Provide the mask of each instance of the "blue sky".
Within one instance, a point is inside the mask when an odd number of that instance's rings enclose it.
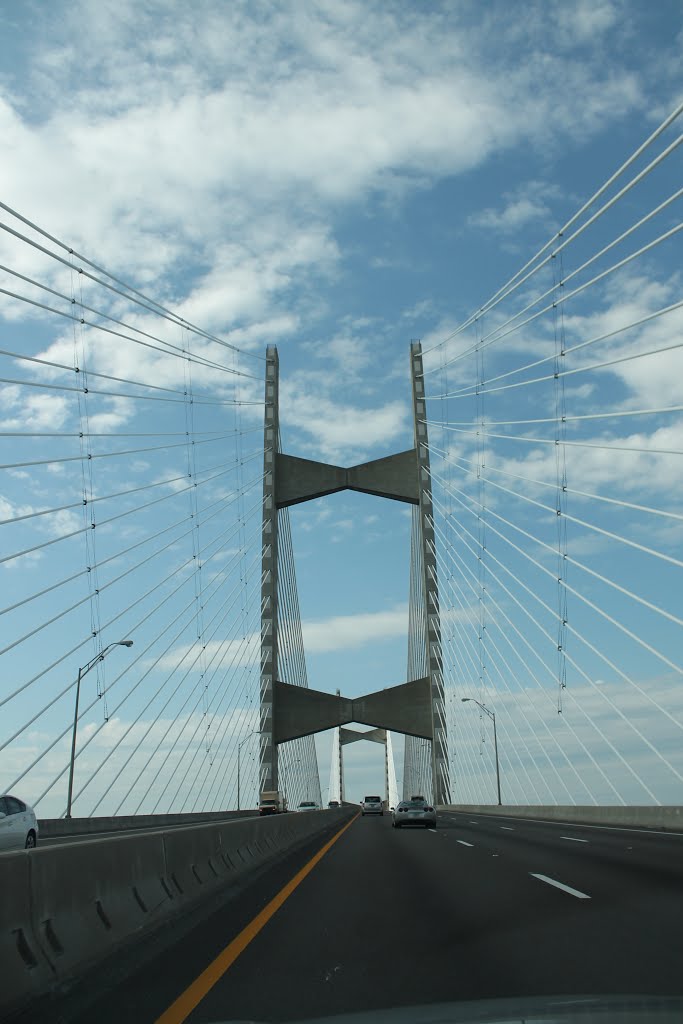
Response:
[[[410,339],[421,338],[428,357],[428,394],[448,394],[475,381],[475,366],[460,356],[476,337],[473,330],[444,341],[552,236],[681,101],[682,12],[676,2],[478,3],[118,3],[0,3],[1,200],[110,271],[243,352],[200,347],[232,368],[259,375],[266,344],[278,345],[281,373],[281,424],[285,452],[348,466],[412,445],[408,357]],[[410,513],[404,506],[346,493],[293,509],[291,519],[310,685],[355,695],[405,680]],[[658,799],[680,803],[680,785],[627,729],[595,685],[606,687],[681,772],[678,732],[660,708],[681,719],[680,676],[575,600],[569,622],[653,697],[646,706],[617,673],[576,643],[577,668],[568,671],[581,708],[559,736],[554,719],[521,712],[515,694],[529,696],[529,666],[491,654],[512,689],[491,669],[482,689],[467,639],[446,625],[461,654],[453,663],[452,707],[470,684],[497,706],[513,798],[588,799],[559,752],[550,797],[524,759],[544,760],[539,741],[587,759],[586,747],[622,781],[626,800],[649,800],[623,763],[640,764]],[[87,350],[89,370],[176,386],[184,384],[178,362],[109,339],[100,343],[3,295],[0,305],[2,349],[68,362]],[[570,343],[594,337],[681,299],[679,234],[567,307],[563,326]],[[683,486],[679,457],[568,449],[568,480],[575,488],[680,513]],[[679,353],[671,353],[584,380],[568,378],[565,393],[569,412],[668,407],[682,403]],[[573,524],[569,552],[675,615],[680,613],[680,569],[607,542]],[[567,274],[681,186],[679,150],[563,256]],[[5,472],[0,493],[6,518],[65,503],[84,486],[79,465]],[[460,798],[484,799],[491,782],[488,741],[471,704],[454,719]],[[3,678],[23,680],[88,631],[97,611],[91,596],[80,611],[10,654]],[[73,398],[20,391],[3,388],[3,429],[65,430],[75,424]],[[143,401],[88,399],[90,418],[113,433],[184,430],[186,408],[149,412]],[[653,521],[572,498],[573,513],[671,553],[680,550],[680,521]],[[26,596],[88,557],[82,536],[63,556],[56,549],[1,570],[4,588]],[[683,420],[670,416],[587,427],[583,439],[639,438],[644,447],[682,448]],[[69,719],[69,696],[1,754],[2,778],[13,778]],[[676,660],[680,628],[610,592],[609,613]],[[545,319],[486,354],[486,374],[501,374],[551,351]],[[194,408],[196,429],[246,431],[235,451],[255,453],[262,406]],[[96,492],[171,471],[183,448],[94,469]],[[3,234],[1,262],[70,295],[74,276]],[[555,481],[553,451],[489,444],[490,468]],[[0,708],[3,738],[27,720],[40,694],[50,696],[78,669],[76,654],[23,697]],[[545,415],[555,401],[551,384],[540,398],[527,388],[487,400],[487,416],[503,420]],[[381,749],[357,744],[348,753],[350,797],[382,786]],[[597,352],[595,360],[674,339],[681,311]],[[489,507],[553,544],[556,524],[527,507],[512,514],[490,483]],[[472,438],[433,426],[429,439],[450,460],[478,458]],[[230,402],[238,395],[227,377],[195,365],[193,386]],[[130,724],[130,708],[143,713],[139,692],[101,731],[81,764]],[[537,293],[531,283],[485,318],[482,332],[493,331]],[[447,399],[429,406],[435,423],[471,420],[473,401]],[[3,359],[3,378],[62,380],[58,373]],[[71,441],[25,441],[21,459],[65,455]],[[65,758],[57,757],[27,778],[22,793],[32,801]],[[499,607],[537,644],[538,637],[514,599],[498,590]],[[433,468],[473,495],[478,491],[463,461]],[[477,595],[470,589],[459,608],[451,587],[452,618],[470,626]],[[36,542],[40,525],[14,529],[7,551]],[[492,540],[491,551],[522,578],[522,558]],[[113,612],[142,592],[133,581],[117,585]],[[33,626],[27,608],[10,621],[8,643]],[[573,581],[587,598],[602,601],[597,582],[576,572]],[[260,383],[240,377],[239,399],[261,402]],[[666,210],[651,237],[680,221],[680,202]],[[614,798],[604,778],[586,762],[594,794]],[[322,786],[327,786],[329,736],[318,741]],[[74,510],[51,516],[53,535],[70,527]],[[210,443],[198,456],[200,469],[220,462]],[[58,814],[64,799],[53,792],[38,809]],[[603,730],[623,759],[590,730],[604,712]],[[558,692],[545,673],[540,693],[552,706]],[[257,489],[258,459],[242,470]],[[102,771],[103,795],[121,783]],[[103,724],[99,704],[83,729]],[[46,618],[67,601],[46,599]],[[247,601],[257,592],[252,568]],[[84,304],[98,296],[86,283]]]

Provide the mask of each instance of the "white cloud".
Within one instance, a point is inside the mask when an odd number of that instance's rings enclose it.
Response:
[[[409,438],[408,402],[390,401],[367,407],[335,399],[336,379],[325,375],[321,381],[307,372],[287,377],[281,384],[281,420],[287,428],[297,427],[306,439],[308,449],[319,454],[322,459],[343,464],[362,460],[364,455],[377,446],[388,448],[389,455],[400,438]]]
[[[397,636],[407,636],[408,620],[408,606],[403,604],[384,611],[335,616],[324,620],[303,620],[301,624],[306,652],[310,654],[361,648],[374,641]],[[205,657],[208,663],[217,657],[228,662],[233,655],[246,650],[257,657],[260,649],[260,635],[252,632],[245,642],[242,638],[232,641],[211,641],[206,644]],[[192,662],[194,655],[190,655],[194,645],[178,645],[160,660],[159,669],[166,670],[173,668],[189,655]],[[200,670],[198,662],[193,669],[197,674]]]
[[[583,135],[602,127],[606,118],[624,116],[641,102],[636,75],[588,65],[570,54],[557,58],[550,74],[542,58],[521,65],[505,54],[505,39],[518,33],[518,14],[496,13],[500,53],[491,54],[488,25],[473,26],[455,11],[392,9],[352,2],[334,10],[324,3],[302,8],[270,3],[267,33],[258,20],[222,6],[205,5],[199,17],[177,2],[161,10],[127,2],[119,5],[82,3],[48,13],[33,37],[30,72],[33,108],[29,119],[16,92],[0,97],[0,130],[14,159],[2,161],[0,191],[39,222],[104,263],[147,281],[171,278],[190,251],[207,270],[187,285],[183,309],[212,330],[252,330],[260,344],[270,324],[295,332],[298,311],[282,307],[295,275],[303,308],[302,283],[308,281],[311,302],[316,279],[328,273],[340,257],[330,229],[330,204],[360,199],[376,189],[396,197],[404,188],[476,168],[487,156],[521,142],[540,143],[559,129]],[[609,4],[582,6],[563,31],[589,38],[610,27]],[[543,53],[545,16],[528,19],[527,36]],[[46,262],[24,247],[13,262],[21,269]],[[559,90],[574,99],[561,121],[554,117]],[[521,200],[507,218],[527,219],[536,209]]]
[[[531,221],[546,218],[549,213],[549,207],[543,203],[528,197],[509,200],[505,207],[500,210],[489,208],[468,217],[468,223],[474,226],[506,232],[514,232]]]
[[[313,353],[318,360],[324,360],[327,365],[333,364],[344,372],[346,377],[358,377],[359,373],[369,365],[372,360],[371,344],[369,340],[350,334],[340,334],[332,338],[314,343],[305,344],[304,348]],[[370,324],[364,324],[358,326],[370,326]]]
[[[385,611],[335,616],[321,621],[307,620],[302,622],[305,649],[309,653],[316,653],[357,649],[376,641],[397,636],[407,636],[408,624],[408,606],[402,604]]]
[[[593,41],[610,29],[617,23],[621,15],[620,6],[610,0],[577,0],[569,7],[560,6],[552,15],[557,22],[560,41],[562,45],[581,43]]]
[[[64,427],[74,410],[73,402],[69,397],[51,394],[24,392],[19,386],[11,385],[0,390],[0,396],[6,415],[0,423],[4,430],[41,431],[59,430]]]
[[[611,495],[642,493],[643,489],[664,494],[683,489],[683,466],[680,458],[674,455],[656,454],[656,449],[683,451],[683,420],[677,419],[670,426],[658,428],[650,432],[643,431],[621,434],[611,431],[585,437],[586,447],[567,448],[568,481],[569,487]],[[487,463],[490,468],[546,482],[554,482],[556,475],[556,457],[553,445],[530,446],[527,454],[521,457],[506,457],[494,451],[487,452]],[[498,474],[492,473],[492,480],[499,481]]]

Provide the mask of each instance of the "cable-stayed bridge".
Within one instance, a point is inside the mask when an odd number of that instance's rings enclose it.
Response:
[[[670,806],[682,804],[682,665],[683,393],[679,106],[515,273],[443,338],[406,345],[406,401],[413,409],[413,433],[398,452],[378,452],[361,466],[337,467],[288,454],[286,411],[278,397],[277,350],[249,350],[204,329],[144,283],[127,281],[31,221],[29,213],[2,204],[2,501],[2,685],[0,689],[0,790],[22,797],[44,819],[229,813],[255,807],[260,790],[281,789],[290,805],[343,797],[341,750],[351,721],[385,732],[387,797],[422,793],[441,808],[497,804],[497,776],[503,805],[597,809]],[[369,679],[339,696],[307,675],[290,506],[348,488],[411,505],[406,676],[385,690]],[[335,728],[331,765],[319,765],[314,734]],[[478,845],[469,833],[459,853]]]

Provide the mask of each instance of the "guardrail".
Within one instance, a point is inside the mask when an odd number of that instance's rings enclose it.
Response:
[[[72,978],[123,945],[171,920],[184,910],[306,840],[332,830],[351,817],[352,811],[343,809],[304,814],[288,814],[146,832],[70,843],[1,855],[2,897],[0,904],[0,963],[3,969],[0,990],[0,1013],[14,1012],[67,979]]]
[[[523,805],[448,805],[437,809],[444,811],[463,812],[554,821],[581,824],[595,824],[659,829],[674,832],[683,832],[683,807],[671,805],[665,806],[597,806],[555,805],[545,806]]]

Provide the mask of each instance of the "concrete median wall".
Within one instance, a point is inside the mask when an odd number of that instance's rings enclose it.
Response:
[[[523,805],[450,805],[439,809],[449,811],[497,815],[572,823],[645,828],[679,832],[683,832],[683,806],[545,806]]]
[[[131,829],[153,828],[160,829],[176,825],[198,824],[245,817],[258,817],[258,810],[249,810],[178,814],[120,816],[64,819],[39,819],[40,837],[50,838],[68,835],[91,834],[101,832],[125,831]]]
[[[97,838],[0,855],[1,898],[0,903],[0,1016],[23,1008],[34,998],[78,974],[118,948],[175,917],[210,894],[230,885],[303,841],[335,831],[352,817],[353,811],[347,808],[304,814],[289,814],[212,823],[101,839]]]

